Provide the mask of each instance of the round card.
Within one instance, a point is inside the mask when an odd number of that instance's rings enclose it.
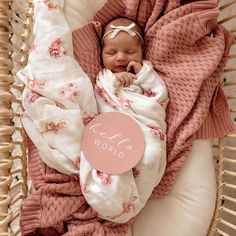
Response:
[[[130,170],[139,162],[142,157],[144,152],[145,142],[144,135],[141,129],[135,120],[129,116],[118,112],[106,112],[108,113],[103,113],[97,116],[91,121],[88,124],[84,129],[82,136],[81,143],[82,150],[86,159],[95,169],[108,174],[120,174]]]

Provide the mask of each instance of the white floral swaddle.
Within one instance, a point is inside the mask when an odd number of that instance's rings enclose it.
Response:
[[[18,77],[25,83],[25,88],[23,92],[22,103],[25,110],[22,116],[22,124],[27,134],[37,148],[41,158],[46,164],[62,173],[69,174],[79,174],[79,158],[81,150],[80,141],[83,129],[86,123],[97,114],[97,108],[93,88],[89,78],[76,61],[73,56],[72,33],[64,17],[63,8],[64,1],[54,1],[53,3],[48,1],[34,1],[35,14],[34,35],[34,41],[30,51],[28,63],[26,67],[17,73]]]
[[[153,69],[152,64],[144,60],[141,71],[137,75],[137,79],[128,87],[119,86],[114,75],[110,70],[104,69],[98,74],[95,92],[99,113],[108,112],[121,112],[130,116],[136,120],[144,134],[146,143],[144,154],[140,162],[131,170],[119,175],[109,175],[98,171],[91,167],[82,153],[81,158],[81,162],[80,179],[84,196],[88,203],[98,212],[100,217],[114,222],[123,223],[134,217],[145,205],[151,194],[153,189],[160,181],[164,173],[166,164],[166,138],[165,109],[167,102],[167,93],[165,84]]]

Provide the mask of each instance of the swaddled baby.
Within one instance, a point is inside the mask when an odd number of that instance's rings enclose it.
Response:
[[[144,43],[140,27],[134,22],[128,19],[122,18],[118,18],[109,23],[106,27],[102,40],[102,58],[104,69],[98,74],[95,87],[95,94],[98,106],[99,113],[108,112],[120,112],[130,116],[137,122],[144,134],[146,144],[144,153],[140,162],[131,170],[122,174],[116,175],[109,175],[96,170],[89,164],[82,153],[80,165],[80,180],[83,187],[83,193],[86,200],[98,213],[101,218],[120,223],[124,223],[138,214],[145,205],[151,194],[153,189],[160,181],[164,173],[166,164],[166,136],[165,109],[168,98],[165,84],[154,70],[150,62],[143,60],[143,53]]]

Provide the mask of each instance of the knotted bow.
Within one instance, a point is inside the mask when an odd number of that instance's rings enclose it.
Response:
[[[131,23],[130,25],[126,26],[118,26],[110,25],[111,28],[114,29],[109,37],[109,38],[113,38],[121,31],[123,31],[127,33],[131,36],[132,36],[132,37],[136,35],[136,32],[135,32],[131,30],[134,26],[135,28],[135,23]]]
[[[118,33],[122,31],[127,33],[132,37],[136,35],[140,38],[143,43],[143,39],[142,37],[137,31],[133,30],[131,30],[135,27],[135,23],[131,23],[131,24],[127,26],[123,26],[117,25],[118,26],[110,25],[111,26],[109,27],[113,29],[107,32],[103,35],[102,41],[103,43],[104,38],[109,34],[110,34],[109,38],[115,38]]]

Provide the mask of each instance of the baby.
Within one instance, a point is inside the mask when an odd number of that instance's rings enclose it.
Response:
[[[166,164],[166,137],[165,108],[168,99],[165,85],[153,68],[150,62],[143,60],[144,41],[140,27],[134,22],[128,19],[119,18],[110,22],[105,28],[104,34],[102,38],[102,60],[104,69],[98,74],[95,87],[95,92],[99,113],[108,112],[120,112],[130,116],[137,122],[144,134],[145,140],[145,148],[143,156],[140,162],[131,170],[122,174],[116,175],[110,175],[95,170],[86,160],[83,154],[81,155],[80,178],[83,194],[88,203],[96,210],[101,218],[119,223],[123,223],[136,216],[145,205],[151,194],[154,188],[160,181],[164,173]]]
[[[120,18],[111,22],[106,26],[104,34],[102,40],[102,56],[103,66],[113,72],[117,79],[120,84],[125,86],[129,86],[133,80],[137,78],[136,74],[140,71],[142,67],[143,49],[143,43],[142,32],[139,26],[130,20],[128,19]],[[129,24],[129,26],[124,27],[123,25],[126,25]],[[117,26],[118,23],[123,26]]]

